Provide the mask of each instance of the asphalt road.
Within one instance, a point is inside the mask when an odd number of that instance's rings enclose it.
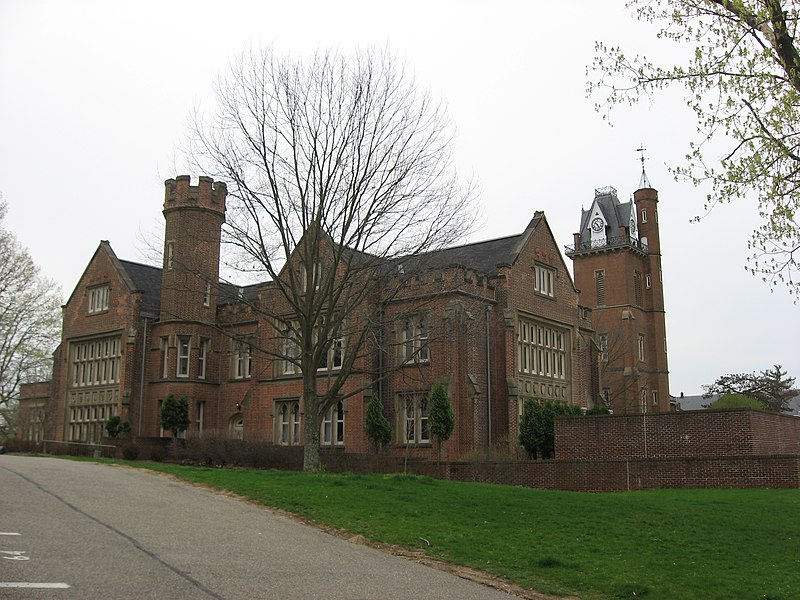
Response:
[[[21,599],[227,599],[384,599],[418,597],[466,600],[509,600],[512,596],[444,572],[344,540],[241,501],[144,472],[105,465],[48,458],[0,455],[0,598]]]

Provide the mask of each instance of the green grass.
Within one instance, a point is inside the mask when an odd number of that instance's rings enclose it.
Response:
[[[644,492],[589,494],[453,482],[403,475],[349,475],[200,468],[151,463],[126,463],[171,474],[185,480],[228,491],[376,541],[424,550],[428,555],[486,571],[524,587],[544,593],[577,595],[581,598],[714,599],[788,600],[800,597],[800,490],[665,490]]]

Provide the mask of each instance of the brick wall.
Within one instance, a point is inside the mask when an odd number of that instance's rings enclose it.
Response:
[[[556,457],[565,460],[628,459],[661,458],[686,458],[780,454],[800,455],[800,419],[792,416],[745,409],[733,409],[718,411],[700,411],[644,415],[630,415],[567,417],[558,419],[556,423]]]

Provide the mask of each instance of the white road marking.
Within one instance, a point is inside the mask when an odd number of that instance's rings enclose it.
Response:
[[[17,536],[21,535],[20,533],[12,532],[0,532],[0,536]]]
[[[0,582],[0,588],[32,589],[67,589],[71,587],[68,584],[64,583],[47,583],[25,582]]]

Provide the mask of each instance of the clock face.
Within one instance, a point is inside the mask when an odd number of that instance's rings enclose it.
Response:
[[[604,221],[599,217],[595,217],[591,223],[591,227],[593,231],[598,232],[602,231],[604,228]]]

